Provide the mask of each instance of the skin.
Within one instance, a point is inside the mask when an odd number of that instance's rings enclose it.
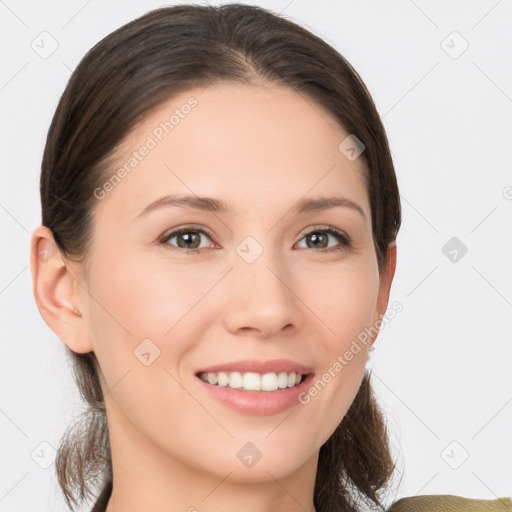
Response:
[[[33,252],[31,260],[35,297],[39,311],[48,325],[71,350],[80,353],[94,351],[99,361],[113,455],[114,487],[107,511],[204,512],[236,511],[263,512],[313,511],[313,493],[319,450],[338,425],[358,392],[368,355],[365,347],[306,405],[299,404],[280,414],[260,417],[237,412],[208,397],[194,373],[202,367],[243,358],[287,358],[313,367],[319,378],[365,329],[373,325],[385,314],[396,263],[396,244],[390,243],[385,271],[379,275],[372,235],[370,206],[361,171],[362,159],[348,160],[337,147],[349,134],[320,106],[289,89],[267,84],[252,86],[227,83],[185,91],[157,109],[133,130],[117,154],[120,167],[139,148],[156,126],[194,95],[199,104],[98,204],[94,214],[94,239],[89,264],[89,280],[85,282],[80,265],[66,260],[57,250],[50,230],[40,225],[32,235]],[[159,209],[136,218],[149,203],[171,192],[221,198],[233,209],[232,215],[176,207]],[[290,210],[300,198],[341,195],[360,205],[366,217],[346,206],[298,215]],[[161,236],[189,224],[212,231],[213,236],[199,234],[202,251],[194,253],[176,236],[162,243]],[[250,235],[264,248],[262,254],[250,264],[236,253],[237,246]],[[160,355],[147,367],[132,352],[147,337],[160,349]],[[315,246],[310,233],[320,231],[316,226],[340,228],[353,242],[349,249],[333,235],[326,234]],[[249,441],[263,453],[261,459],[249,469],[235,455]],[[45,262],[35,255],[45,245],[53,256]]]

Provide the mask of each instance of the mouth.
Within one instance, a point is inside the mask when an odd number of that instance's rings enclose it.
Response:
[[[281,413],[302,403],[300,398],[310,386],[314,378],[314,371],[312,367],[287,359],[275,359],[267,360],[246,359],[222,363],[197,369],[195,373],[199,386],[207,395],[225,406],[245,415],[260,416],[267,416]]]
[[[269,416],[282,413],[302,403],[300,398],[312,384],[314,373],[302,373],[281,371],[261,373],[253,372],[222,371],[208,372],[202,371],[195,374],[200,388],[210,397],[229,408],[245,415],[254,416]]]
[[[227,371],[219,371],[217,372],[197,372],[196,376],[204,382],[213,386],[220,387],[224,387],[249,392],[274,392],[297,387],[313,373],[303,373],[280,371],[282,372],[269,372],[265,373],[251,372]]]

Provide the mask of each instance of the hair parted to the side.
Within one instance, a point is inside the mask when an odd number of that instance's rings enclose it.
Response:
[[[123,140],[143,117],[176,94],[195,87],[226,81],[250,84],[268,83],[289,87],[328,110],[347,132],[355,135],[366,145],[361,157],[371,207],[373,236],[379,271],[383,272],[387,245],[396,238],[401,222],[401,210],[397,182],[385,131],[370,94],[358,74],[338,52],[323,40],[290,20],[257,6],[232,4],[219,6],[179,5],[156,9],[114,31],[89,50],[73,73],[60,100],[49,130],[43,157],[40,184],[43,225],[50,229],[63,256],[80,263],[84,282],[88,280],[87,257],[94,236],[92,216],[97,200],[93,193],[112,173],[112,157]],[[317,512],[357,511],[361,505],[383,508],[381,498],[394,470],[384,418],[372,394],[369,374],[365,373],[355,400],[333,434],[321,448],[314,492],[314,502]],[[108,500],[112,487],[112,463],[104,400],[97,372],[98,362],[94,353],[78,354],[68,349],[79,391],[88,408],[66,432],[58,448],[56,466],[59,485],[71,511],[93,496],[101,484],[104,504]]]

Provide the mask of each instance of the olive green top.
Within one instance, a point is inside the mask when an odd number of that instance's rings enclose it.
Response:
[[[393,503],[387,512],[512,512],[512,500],[507,497],[492,500],[472,499],[451,495],[422,495],[418,496],[403,498]]]
[[[386,512],[512,512],[512,501],[509,497],[504,497],[493,500],[473,499],[451,495],[420,495],[411,497],[402,498],[391,505]],[[105,512],[112,490],[112,482],[108,482],[98,498],[91,512]]]

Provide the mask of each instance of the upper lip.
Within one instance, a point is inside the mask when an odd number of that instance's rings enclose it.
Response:
[[[284,359],[259,360],[251,359],[245,359],[243,360],[232,361],[218,364],[213,366],[202,368],[196,372],[197,374],[205,372],[206,373],[210,372],[215,373],[223,371],[227,371],[232,372],[237,371],[241,373],[248,372],[252,372],[264,374],[274,372],[278,373],[283,372],[301,374],[303,375],[313,373],[312,368],[307,366],[290,360]]]

